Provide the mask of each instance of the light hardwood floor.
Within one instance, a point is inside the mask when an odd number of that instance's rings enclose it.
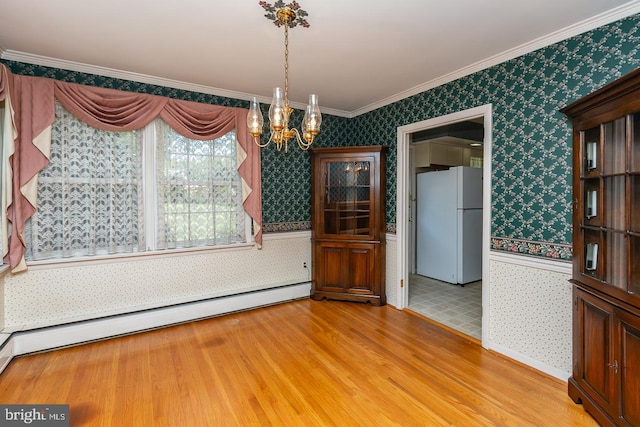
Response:
[[[21,357],[12,361],[0,378],[0,402],[6,404],[70,404],[71,426],[453,426],[597,426],[585,411],[567,397],[566,384],[482,349],[477,343],[442,329],[416,316],[390,307],[375,307],[359,303],[301,300],[65,349]]]

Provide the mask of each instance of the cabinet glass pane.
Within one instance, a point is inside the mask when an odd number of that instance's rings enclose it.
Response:
[[[624,233],[605,233],[606,247],[606,258],[604,262],[606,269],[605,281],[610,285],[626,290],[627,286],[627,245],[626,247],[627,239]]]
[[[631,181],[630,206],[630,229],[635,232],[640,233],[640,175],[631,176],[630,183]]]
[[[598,209],[600,204],[599,196],[600,196],[600,179],[588,179],[584,181],[584,223],[587,225],[600,225],[601,216]]]
[[[626,169],[626,155],[625,151],[626,147],[625,138],[625,131],[626,121],[624,117],[603,125],[604,137],[604,161],[603,174],[625,173]]]
[[[626,230],[625,223],[625,200],[626,196],[625,191],[625,176],[608,177],[604,179],[604,209],[603,214],[605,227],[620,230]]]
[[[629,291],[634,293],[640,295],[640,236],[630,237],[630,276]]]
[[[352,234],[365,235],[369,234],[370,204],[370,162],[366,161],[356,162],[334,162],[326,164],[324,212],[325,216],[325,234]]]
[[[631,160],[631,164],[630,168],[632,172],[640,172],[640,113],[633,114],[633,122],[631,140],[631,148],[630,152]]]
[[[596,278],[601,279],[601,271],[599,267],[600,263],[600,254],[601,250],[600,237],[600,232],[593,230],[583,230],[583,238],[584,242],[583,255],[584,262],[582,268],[583,273]]]
[[[595,171],[600,167],[599,155],[600,137],[600,127],[596,127],[584,131],[583,136],[583,174],[586,175]]]

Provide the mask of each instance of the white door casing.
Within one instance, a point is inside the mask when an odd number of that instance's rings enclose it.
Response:
[[[410,156],[411,134],[417,132],[458,122],[482,117],[484,122],[483,160],[483,214],[482,261],[482,346],[488,348],[489,339],[490,287],[489,263],[491,212],[491,174],[492,130],[492,104],[486,104],[481,106],[458,112],[398,127],[397,132],[397,166],[396,221],[397,253],[397,308],[402,310],[408,306],[409,256],[414,251],[410,249],[410,200],[411,178],[414,173]]]

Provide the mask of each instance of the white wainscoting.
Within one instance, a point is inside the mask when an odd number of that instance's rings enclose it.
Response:
[[[491,251],[490,259],[490,305],[489,348],[497,352],[565,381],[569,378],[572,368],[572,286],[568,281],[571,277],[571,263]]]
[[[78,262],[34,264],[25,273],[7,274],[3,277],[4,305],[3,332],[12,332],[126,313],[266,289],[310,281],[311,249],[309,232],[266,234],[262,249],[250,246],[233,249],[219,249],[204,251],[170,253]]]
[[[397,268],[397,239],[395,234],[387,233],[386,236],[386,290],[387,304],[388,304],[397,308],[397,288],[396,284],[398,275]]]

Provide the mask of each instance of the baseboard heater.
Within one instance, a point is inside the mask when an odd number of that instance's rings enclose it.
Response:
[[[87,320],[13,332],[0,347],[0,374],[14,357],[42,351],[52,350],[130,334],[142,332],[187,322],[205,319],[231,313],[309,297],[310,282],[278,287],[166,306]]]

